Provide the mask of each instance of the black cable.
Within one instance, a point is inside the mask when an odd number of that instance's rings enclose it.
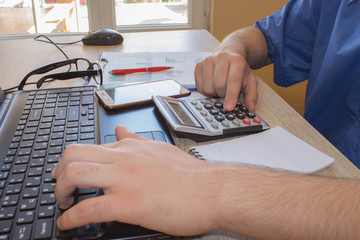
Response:
[[[34,40],[46,43],[51,43],[59,45],[69,45],[77,43],[82,41],[83,40],[79,40],[72,42],[61,43],[55,42],[51,42],[44,40],[39,39],[37,38],[41,37],[45,35],[40,35],[36,37],[35,36]]]
[[[35,41],[39,41],[47,43],[51,43],[52,44],[60,50],[66,58],[67,59],[69,60],[69,58],[62,49],[57,45],[60,45],[56,43],[51,40],[51,39],[44,35],[38,35],[40,36],[36,36],[34,39]],[[49,41],[42,40],[38,38],[43,37],[47,39]]]

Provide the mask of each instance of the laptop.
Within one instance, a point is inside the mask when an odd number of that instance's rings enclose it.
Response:
[[[81,87],[41,90],[22,91],[0,96],[0,223],[0,239],[106,239],[171,238],[169,236],[140,227],[116,222],[90,224],[70,231],[59,231],[56,226],[56,219],[60,212],[55,199],[54,188],[56,183],[51,177],[50,173],[57,163],[67,145],[72,144],[102,144],[116,141],[114,130],[116,125],[121,124],[133,132],[154,140],[173,143],[165,123],[160,114],[152,103],[135,107],[110,112],[105,110],[94,95],[96,88],[91,86]],[[101,189],[77,189],[74,194],[76,201],[78,201],[101,194]]]

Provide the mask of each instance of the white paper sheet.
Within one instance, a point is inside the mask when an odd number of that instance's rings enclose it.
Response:
[[[278,126],[260,133],[244,136],[231,140],[200,146],[194,148],[202,157],[211,162],[226,164],[234,164],[253,165],[277,170],[294,172],[307,174],[319,171],[327,167],[333,163],[334,159],[319,151],[310,145]]]
[[[211,55],[211,52],[160,52],[138,53],[103,52],[100,58],[106,58],[108,62],[103,70],[104,84],[119,84],[119,85],[138,82],[142,82],[166,79],[173,79],[177,81],[185,87],[190,88],[195,87],[194,72],[196,64],[206,57]],[[155,67],[158,66],[170,66],[174,68],[166,71],[151,73],[141,73],[122,75],[110,75],[108,72],[114,69],[123,69],[149,67]]]

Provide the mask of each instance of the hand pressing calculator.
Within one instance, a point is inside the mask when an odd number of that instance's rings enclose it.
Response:
[[[153,96],[153,101],[160,112],[172,129],[177,132],[201,135],[206,136],[213,136],[230,135],[263,131],[270,128],[268,124],[239,100],[234,110],[230,112],[224,110],[223,108],[224,98],[209,98],[192,100],[176,99],[168,97],[158,96]]]

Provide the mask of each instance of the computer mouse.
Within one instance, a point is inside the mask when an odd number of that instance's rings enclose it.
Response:
[[[99,46],[110,45],[118,45],[122,43],[124,39],[122,35],[118,32],[114,30],[110,29],[104,29],[89,34],[83,37],[82,41],[84,45],[95,45]]]

